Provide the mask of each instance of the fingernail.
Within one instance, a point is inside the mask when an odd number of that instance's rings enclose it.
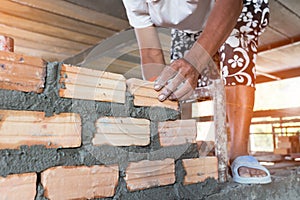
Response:
[[[159,90],[160,89],[160,85],[154,85],[154,89],[157,90]]]
[[[159,101],[164,101],[166,97],[164,94],[160,94],[158,97]]]

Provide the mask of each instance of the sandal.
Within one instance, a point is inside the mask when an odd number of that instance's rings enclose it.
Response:
[[[266,184],[271,182],[271,177],[269,171],[263,166],[252,156],[240,156],[236,158],[231,165],[231,169],[233,177],[233,181],[244,184]],[[265,172],[266,172],[267,176],[261,177],[241,177],[239,174],[238,170],[240,167],[244,167],[261,170]]]

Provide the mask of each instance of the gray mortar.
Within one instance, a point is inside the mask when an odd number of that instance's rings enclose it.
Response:
[[[128,163],[148,159],[152,160],[169,158],[170,157],[176,159],[180,156],[175,153],[179,150],[186,152],[187,147],[171,148],[161,148],[158,141],[157,130],[157,121],[174,120],[180,116],[177,111],[170,109],[156,107],[152,108],[148,107],[135,107],[133,104],[133,96],[126,92],[126,100],[125,104],[102,102],[74,99],[60,98],[58,94],[60,88],[65,86],[59,83],[60,75],[61,63],[54,62],[52,63],[47,63],[47,72],[44,91],[39,94],[32,92],[24,92],[0,89],[0,109],[16,110],[39,111],[45,112],[45,116],[51,116],[56,114],[68,112],[80,114],[82,125],[82,143],[81,147],[75,148],[46,148],[43,146],[22,146],[18,149],[8,149],[0,150],[0,176],[4,177],[10,174],[15,174],[33,172],[40,173],[49,168],[57,166],[79,166],[83,165],[88,166],[104,164],[109,165],[119,164],[120,174],[124,174]],[[130,147],[96,146],[92,146],[92,139],[96,130],[95,123],[98,118],[103,116],[128,117],[142,118],[151,120],[151,141],[150,145],[143,147],[132,146]],[[35,199],[44,199],[43,194],[43,188],[41,184],[38,184],[37,189],[38,193]],[[122,177],[120,177],[120,194],[127,190],[122,185]]]
[[[58,94],[59,88],[64,86],[58,83],[61,64],[56,62],[47,64],[47,74],[45,86],[45,90],[40,94],[6,90],[0,90],[0,109],[17,110],[44,111],[46,116],[67,112],[79,113],[82,123],[82,145],[77,148],[46,148],[42,146],[23,146],[18,149],[8,149],[0,150],[0,176],[4,177],[10,174],[15,174],[31,172],[36,172],[38,175],[45,170],[51,167],[60,166],[88,166],[105,164],[108,165],[119,165],[120,172],[120,178],[115,197],[106,199],[218,199],[226,199],[243,198],[247,199],[241,191],[248,191],[251,197],[258,195],[259,198],[267,197],[265,190],[268,189],[272,190],[273,186],[242,186],[230,183],[226,184],[219,184],[214,180],[210,179],[202,183],[185,186],[182,183],[185,172],[182,166],[180,159],[198,157],[198,152],[196,146],[190,144],[167,147],[161,147],[158,140],[157,131],[157,125],[158,121],[175,120],[179,118],[179,112],[170,109],[154,107],[135,107],[133,104],[133,97],[128,93],[126,93],[126,103],[122,104],[72,99],[60,98]],[[97,146],[93,146],[91,142],[95,132],[95,121],[101,116],[130,117],[149,119],[151,122],[151,141],[150,145],[143,147],[115,147],[107,145]],[[173,157],[176,161],[176,183],[172,185],[154,188],[133,192],[128,191],[124,180],[125,170],[129,162],[134,162],[144,160],[159,160]],[[268,194],[270,199],[279,199],[282,197],[280,191],[292,200],[294,196],[299,196],[299,175],[291,174],[287,178],[274,183],[274,188],[279,191],[274,193],[274,195]],[[36,200],[46,200],[43,194],[44,190],[41,184],[38,182]],[[256,190],[260,194],[255,194]]]
[[[226,200],[238,199],[249,200],[257,199],[260,200],[298,200],[300,196],[300,174],[299,172],[300,168],[294,170],[285,170],[286,174],[276,174],[272,176],[272,183],[264,185],[243,185],[231,182],[226,183],[220,192],[212,195],[207,198],[209,200],[221,199]]]
[[[127,191],[125,182],[122,182],[122,186],[118,188],[114,197],[110,198],[99,198],[93,200],[106,200],[110,199],[119,200],[187,200],[261,200],[298,200],[300,195],[300,168],[293,170],[285,170],[286,174],[276,174],[272,176],[272,184],[258,185],[252,184],[244,185],[235,183],[230,180],[225,183],[219,183],[213,179],[208,179],[201,183],[187,185],[183,185],[176,177],[176,184],[153,188],[140,191],[132,192]]]
[[[35,199],[36,200],[49,200],[45,197],[44,196],[44,189],[41,183],[40,182],[37,186],[37,193]]]

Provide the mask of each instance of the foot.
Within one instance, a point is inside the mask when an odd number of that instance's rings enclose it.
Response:
[[[239,176],[247,178],[252,177],[262,177],[267,176],[267,173],[264,171],[259,169],[248,167],[241,166],[238,168],[238,172]],[[234,159],[232,159],[231,158],[230,163],[232,163]]]
[[[271,177],[269,171],[263,166],[252,156],[238,156],[231,164],[231,168],[233,179],[235,182],[247,184],[266,184],[271,182]]]
[[[267,173],[265,171],[253,168],[245,167],[239,167],[238,172],[241,177],[263,177],[267,176]]]

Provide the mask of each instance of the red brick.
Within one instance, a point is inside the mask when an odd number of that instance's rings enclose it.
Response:
[[[61,97],[91,100],[121,103],[125,103],[126,84],[125,79],[123,75],[101,71],[68,65],[63,65],[61,71],[60,76],[61,74],[60,83],[65,86],[59,90],[59,94]]]
[[[0,200],[15,200],[20,199],[33,200],[35,199],[36,191],[37,177],[36,173],[27,173],[25,174],[20,174],[10,175],[6,177],[0,177]]]
[[[81,120],[79,114],[69,113],[61,113],[61,114],[49,117],[45,117],[43,112],[24,111],[0,110],[0,149],[13,148],[17,148],[23,145],[44,145],[51,148],[58,147],[79,147],[81,144]]]
[[[135,145],[144,146],[150,144],[150,121],[145,119],[130,118],[114,117],[104,117],[98,119],[95,124],[97,131],[94,136],[93,141],[93,145],[100,145],[107,144],[115,146],[126,146]]]
[[[159,94],[159,92],[155,91],[154,88],[154,83],[152,82],[140,80],[140,79],[133,78],[126,81],[128,89],[128,90],[134,97],[134,105],[139,106],[148,106],[152,107],[154,106],[170,108],[176,110],[178,110],[178,102],[176,101],[165,100],[164,102],[160,102],[157,98]]]
[[[117,166],[99,166],[95,165],[90,167],[84,166],[76,166],[69,167],[63,166],[51,168],[41,173],[41,182],[44,187],[45,191],[45,196],[51,200],[88,199],[94,198],[109,197],[114,196],[116,188],[118,183],[118,179],[119,171]]]
[[[46,73],[46,66],[43,60],[39,58],[8,52],[0,51],[0,89],[16,90],[28,92],[34,92],[39,93],[43,92]]]
[[[190,159],[186,159],[182,160],[184,168],[186,172],[186,176],[184,178],[184,184],[191,184],[201,182],[210,177],[213,178],[217,179],[218,177],[218,161],[216,157],[202,157],[200,158]]]
[[[196,125],[196,121],[194,120],[178,120],[174,121],[158,122],[158,131],[159,135],[160,143],[163,146],[168,146],[184,144],[189,143],[195,143],[196,141],[197,132]]]
[[[125,179],[127,183],[127,188],[131,191],[140,190],[158,186],[160,186],[172,184],[175,182],[175,170],[174,159],[169,159],[153,161],[146,160],[138,162],[132,163],[130,163],[126,171],[126,175]]]

